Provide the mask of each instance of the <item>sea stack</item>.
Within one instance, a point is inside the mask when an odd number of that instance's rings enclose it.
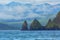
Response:
[[[38,20],[34,19],[30,26],[30,30],[40,30],[41,29],[41,25]]]
[[[28,30],[28,25],[26,20],[25,20],[22,26],[22,29],[20,30]]]

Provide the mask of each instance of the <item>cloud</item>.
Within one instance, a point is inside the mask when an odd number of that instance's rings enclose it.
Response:
[[[0,11],[0,19],[13,19],[17,20],[22,19],[32,18],[41,17],[39,18],[45,17],[38,14],[34,13],[33,13],[32,9],[31,11],[30,8],[23,6],[14,6],[13,8],[11,7],[4,6],[2,10],[0,8],[1,13]]]
[[[43,18],[46,17],[39,14],[31,13],[29,14],[28,14],[27,18],[37,18],[35,17],[39,18]]]
[[[5,14],[6,13],[0,13],[0,19],[14,19],[14,16]]]
[[[38,4],[47,2],[50,3],[54,4],[55,3],[59,3],[60,1],[60,0],[0,0],[0,4],[5,4],[13,1],[18,2],[29,3]]]
[[[12,1],[6,0],[0,0],[0,4],[5,4],[10,2]]]
[[[57,1],[53,2],[46,2],[52,5],[60,4],[60,1]]]

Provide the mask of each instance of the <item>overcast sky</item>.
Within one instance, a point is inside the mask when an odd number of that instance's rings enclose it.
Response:
[[[21,2],[32,3],[38,4],[41,3],[48,3],[55,4],[60,3],[60,0],[0,0],[0,4],[5,4],[13,1],[17,2]]]

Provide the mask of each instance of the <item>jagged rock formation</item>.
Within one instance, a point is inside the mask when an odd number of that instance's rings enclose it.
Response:
[[[28,26],[27,21],[24,21],[23,26],[22,24],[22,29],[20,30],[28,30],[27,24]]]
[[[44,27],[42,26],[38,20],[34,19],[30,26],[30,30],[60,30],[60,13],[59,11],[57,15],[53,20],[49,19],[47,25]],[[28,30],[27,23],[25,20],[22,26],[22,30]]]
[[[59,30],[60,28],[60,13],[59,11],[56,17],[55,17],[53,21],[52,22],[50,18],[46,26],[46,29],[53,30]]]
[[[50,19],[49,19],[47,24],[45,28],[48,29],[48,30],[53,28],[54,26],[54,24],[52,20]]]
[[[40,30],[42,26],[41,25],[38,20],[34,19],[30,26],[30,30]]]

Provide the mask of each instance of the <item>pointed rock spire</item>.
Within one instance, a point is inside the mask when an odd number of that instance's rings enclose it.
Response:
[[[49,19],[47,25],[46,24],[46,29],[52,29],[54,25],[52,21],[50,20],[52,19]]]
[[[24,21],[24,22],[22,26],[22,30],[28,30],[27,24],[28,26],[27,21]]]
[[[38,20],[34,19],[30,26],[30,30],[40,30],[41,26],[41,25]]]

